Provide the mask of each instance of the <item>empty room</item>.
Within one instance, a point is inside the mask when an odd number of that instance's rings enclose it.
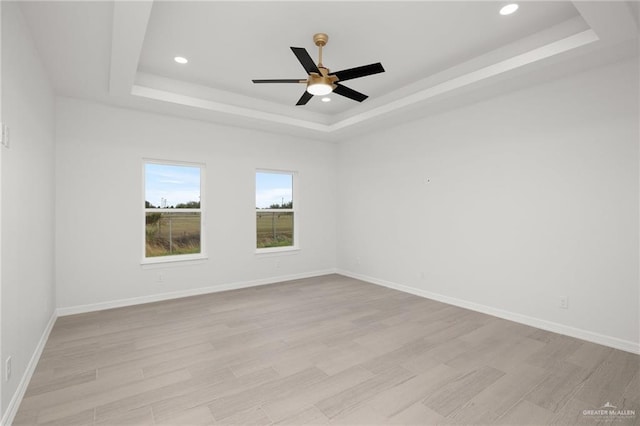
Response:
[[[0,1],[0,100],[0,409],[2,425],[212,425],[217,424],[450,425],[640,425],[640,4],[634,1]]]

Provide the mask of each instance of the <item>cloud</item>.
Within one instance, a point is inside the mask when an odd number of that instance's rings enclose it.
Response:
[[[256,192],[256,207],[261,208],[267,208],[273,204],[280,204],[284,201],[285,203],[292,200],[292,192],[291,188],[269,188],[271,189],[260,190]]]

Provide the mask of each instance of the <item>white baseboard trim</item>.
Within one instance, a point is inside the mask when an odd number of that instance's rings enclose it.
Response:
[[[7,407],[0,423],[2,425],[11,425],[13,422],[28,386],[38,363],[41,355],[57,318],[55,309],[37,345],[18,386]]]
[[[57,310],[57,316],[64,316],[110,309],[155,302],[181,298],[186,297],[252,287],[277,283],[332,274],[336,273],[335,269],[322,270],[304,273],[287,275],[254,280],[223,284],[207,287],[178,291],[118,300],[82,305],[67,307],[59,307]]]
[[[335,273],[363,281],[401,291],[407,293],[490,315],[530,326],[564,335],[607,346],[636,354],[640,354],[640,344],[635,342],[601,334],[561,324],[480,304],[427,291],[404,285],[344,270],[338,268]]]

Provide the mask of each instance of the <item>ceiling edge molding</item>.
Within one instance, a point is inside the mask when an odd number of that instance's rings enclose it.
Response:
[[[323,124],[329,124],[327,116],[298,107],[291,111],[291,106],[285,106],[278,103],[210,87],[138,71],[135,78],[134,85],[185,96],[226,105],[244,108],[251,110],[263,111],[267,111],[272,114],[285,116],[295,119]]]
[[[595,42],[600,40],[593,30],[589,29],[524,53],[440,83],[398,100],[394,101],[371,110],[345,119],[330,125],[331,132],[343,129],[362,122],[367,121],[394,111],[435,97],[492,77],[508,72],[527,65]]]
[[[271,113],[243,107],[235,106],[227,104],[166,91],[138,85],[134,85],[131,89],[130,94],[136,96],[173,103],[185,106],[221,113],[234,115],[254,119],[262,120],[324,133],[326,133],[330,130],[328,125],[300,119],[292,118],[285,115]]]

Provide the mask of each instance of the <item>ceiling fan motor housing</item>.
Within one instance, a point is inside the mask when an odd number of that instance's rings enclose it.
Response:
[[[337,87],[334,83],[338,81],[338,77],[328,75],[329,69],[323,66],[318,66],[318,70],[320,71],[320,74],[313,72],[309,74],[307,85],[307,92],[308,92],[314,95],[318,95],[322,96],[330,93]]]
[[[323,84],[331,86],[332,88],[336,88],[335,87],[334,83],[339,79],[335,76],[328,76],[329,69],[325,67],[318,67],[321,73],[321,75],[314,73],[309,74],[308,85]]]

